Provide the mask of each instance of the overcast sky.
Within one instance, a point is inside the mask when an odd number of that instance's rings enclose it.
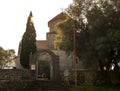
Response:
[[[22,38],[23,33],[25,32],[27,19],[30,12],[31,10],[33,14],[33,20],[37,35],[37,40],[41,40],[46,39],[46,35],[45,35],[49,30],[48,31],[48,26],[47,24],[49,20],[50,20],[58,14],[62,12],[62,9],[64,9],[68,7],[68,5],[72,3],[72,0],[0,0],[0,46],[1,46],[5,49],[14,49],[17,53],[18,49],[19,43]]]

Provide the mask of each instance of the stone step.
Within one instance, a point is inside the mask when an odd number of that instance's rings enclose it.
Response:
[[[60,82],[50,81],[36,81],[34,84],[35,88],[41,88],[42,91],[44,90],[45,91],[49,91],[47,90],[51,91],[55,91],[53,90],[58,91],[66,91],[67,89],[63,86],[62,85]]]
[[[20,83],[16,83],[19,85],[15,85],[16,82],[13,84],[10,82],[9,84],[9,82],[4,84],[0,89],[0,91],[69,91],[63,86],[62,86],[61,82],[49,81],[31,81],[25,83],[28,84],[26,86],[25,85],[25,84],[21,87],[21,83],[19,84]],[[13,85],[17,86],[19,87],[15,87],[14,89]],[[24,83],[26,82],[23,81]],[[26,87],[24,88],[24,86]]]
[[[68,90],[40,90],[43,91],[70,91]]]

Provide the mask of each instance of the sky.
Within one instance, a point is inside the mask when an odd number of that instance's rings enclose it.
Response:
[[[53,18],[60,13],[72,3],[72,0],[0,0],[0,46],[4,48],[5,50],[10,49],[14,49],[16,52],[17,55],[19,43],[21,40],[26,28],[27,19],[29,15],[30,11],[32,11],[33,15],[33,20],[36,31],[37,36],[36,39],[39,40],[45,40],[46,38],[46,32],[50,31],[49,30],[48,25],[48,21],[49,21]]]

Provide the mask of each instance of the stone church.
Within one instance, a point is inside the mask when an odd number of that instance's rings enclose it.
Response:
[[[73,70],[74,67],[73,66],[74,61],[72,60],[74,60],[73,57],[73,53],[72,53],[69,55],[66,54],[65,51],[59,50],[57,45],[56,44],[55,39],[56,41],[56,32],[57,30],[55,28],[55,24],[66,19],[68,17],[69,17],[66,13],[62,12],[61,13],[54,17],[49,21],[48,22],[49,32],[47,32],[46,36],[46,40],[37,40],[36,42],[37,50],[43,49],[47,49],[51,51],[56,55],[59,56],[59,63],[60,71],[64,71],[63,72],[67,70],[70,71],[68,70]],[[16,62],[16,66],[18,69],[22,68],[19,61],[19,55],[20,57],[19,52],[18,50],[18,58]],[[79,60],[76,61],[78,61],[77,64],[77,68],[78,68],[82,67],[82,62],[81,64]],[[49,61],[49,57],[48,56],[43,56],[46,57]],[[20,46],[21,46],[19,43],[19,49],[20,51]]]

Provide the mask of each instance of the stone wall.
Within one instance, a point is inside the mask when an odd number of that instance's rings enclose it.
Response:
[[[74,68],[74,55],[75,54],[71,53],[68,55],[65,51],[57,50],[52,50],[52,52],[54,52],[58,57],[59,55],[59,60],[60,58],[59,63],[60,67],[60,71],[71,70]],[[82,60],[79,60],[79,58],[77,58],[77,65],[76,63],[77,69],[83,69],[84,71],[85,68]]]
[[[99,71],[85,70],[81,70],[77,71],[77,81],[78,85],[104,85],[102,84],[106,85],[104,84],[108,85],[113,84],[111,85],[116,85],[120,84],[120,73],[112,71],[107,72],[105,71],[103,72]],[[69,81],[70,84],[74,84],[74,71],[72,71],[66,74],[69,74],[67,76],[62,72],[61,71],[61,76],[63,81],[68,83]]]
[[[4,70],[0,70],[0,80],[26,80],[30,79],[30,72],[29,71],[24,69],[25,70],[21,69],[2,69]]]

